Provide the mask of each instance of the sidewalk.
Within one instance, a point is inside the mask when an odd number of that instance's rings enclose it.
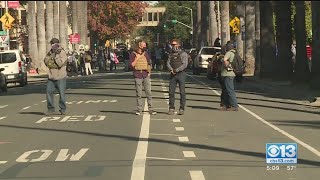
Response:
[[[290,101],[298,104],[310,106],[315,107],[320,107],[320,91],[311,89],[307,83],[295,84],[290,81],[276,81],[269,79],[262,79],[252,76],[251,76],[244,77],[243,83],[245,84],[248,83],[252,83],[257,84],[261,88],[267,89],[274,93],[275,93]]]

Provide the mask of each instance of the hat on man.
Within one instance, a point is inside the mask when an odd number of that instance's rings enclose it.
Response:
[[[50,44],[60,43],[59,39],[55,38],[53,38],[50,40]]]

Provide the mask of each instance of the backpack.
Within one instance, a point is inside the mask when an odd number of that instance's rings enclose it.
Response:
[[[238,76],[239,75],[245,74],[246,73],[245,69],[245,65],[244,62],[240,56],[235,50],[231,50],[232,53],[234,53],[234,58],[232,62],[231,61],[231,65],[235,74]]]

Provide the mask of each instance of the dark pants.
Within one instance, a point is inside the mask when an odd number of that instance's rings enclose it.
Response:
[[[110,64],[110,71],[114,70],[113,69],[113,67],[115,71],[116,69],[116,63],[113,61],[111,61]]]
[[[174,106],[175,100],[175,92],[177,84],[179,84],[180,100],[180,109],[184,110],[186,102],[185,84],[186,80],[186,72],[182,71],[183,72],[180,72],[175,75],[170,74],[169,91],[169,109],[175,109],[175,104]]]
[[[65,112],[66,110],[66,100],[65,96],[66,82],[66,78],[62,78],[64,79],[56,80],[48,80],[47,85],[47,105],[48,111],[53,112],[55,111],[54,96],[54,91],[57,89],[59,93],[60,97],[59,104],[60,110],[61,112]]]
[[[226,94],[226,87],[223,80],[223,76],[222,78],[219,71],[218,74],[218,80],[221,87],[222,92],[221,90],[220,103],[221,108],[223,106],[224,106],[228,108],[230,107],[228,100],[225,98],[227,97]]]
[[[221,97],[222,102],[223,100],[223,106],[224,104],[227,108],[228,107],[238,108],[238,105],[236,96],[234,88],[234,77],[228,76],[230,77],[222,77],[223,83]]]

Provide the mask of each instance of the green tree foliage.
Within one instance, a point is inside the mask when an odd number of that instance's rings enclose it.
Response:
[[[306,21],[306,33],[307,37],[306,41],[307,43],[311,42],[312,36],[312,20],[311,13],[312,15],[311,8],[311,1],[305,1],[305,5],[306,15],[305,17]],[[291,4],[291,8],[292,12],[291,17],[292,24],[294,24],[294,17],[296,13],[295,3],[292,0]],[[293,37],[294,41],[296,39],[295,36],[294,27],[293,25],[292,30]]]

